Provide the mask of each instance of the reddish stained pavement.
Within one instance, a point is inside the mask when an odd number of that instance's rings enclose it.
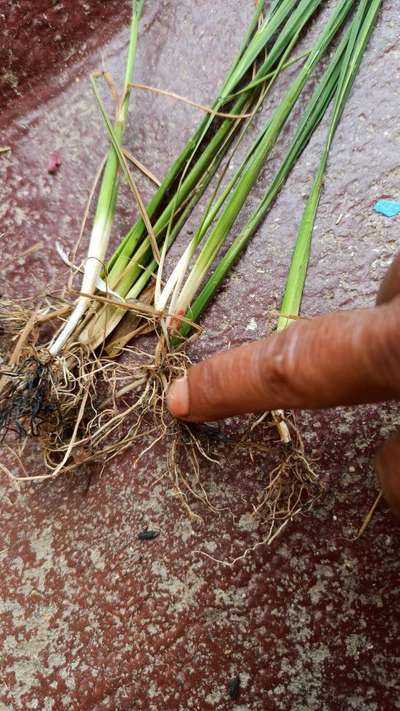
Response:
[[[245,455],[219,443],[222,467],[203,467],[202,475],[217,504],[230,506],[235,514],[214,515],[198,507],[204,524],[191,524],[179,506],[163,473],[165,451],[151,452],[134,467],[136,452],[128,452],[106,468],[16,490],[3,475],[0,481],[1,554],[0,559],[0,710],[94,709],[221,709],[281,711],[390,711],[399,707],[399,527],[382,503],[363,539],[354,542],[354,534],[376,495],[371,458],[377,446],[399,421],[398,405],[322,413],[304,413],[297,419],[308,450],[325,486],[325,494],[312,513],[292,523],[270,548],[261,547],[231,568],[214,563],[199,551],[228,561],[263,539],[264,526],[247,515],[262,490],[265,474],[279,455],[276,443],[267,457],[252,464]],[[13,3],[6,0],[0,11],[6,16],[2,50],[13,78],[2,85],[1,144],[12,146],[12,152],[0,158],[2,255],[1,294],[28,294],[63,283],[66,273],[55,252],[56,239],[69,251],[75,243],[87,194],[107,143],[87,81],[89,71],[104,64],[119,77],[127,41],[128,2]],[[387,0],[338,134],[318,220],[304,306],[305,314],[371,304],[380,279],[399,243],[399,220],[388,221],[371,211],[376,198],[399,195],[399,64],[397,2]],[[169,89],[209,103],[241,38],[253,6],[249,0],[229,0],[225,3],[157,0],[146,5],[139,46],[137,79]],[[268,218],[203,321],[207,332],[195,349],[194,357],[261,335],[272,326],[300,214],[323,135],[320,130]],[[195,110],[160,97],[136,94],[126,143],[155,173],[162,175],[199,118]],[[115,235],[123,233],[135,215],[128,192],[124,190]],[[52,151],[60,150],[63,163],[55,176],[46,172]],[[45,248],[28,259],[9,260],[39,240]],[[230,699],[226,684],[239,674],[242,685],[237,699]],[[24,464],[31,472],[41,473],[40,458],[26,453]],[[154,541],[140,541],[137,535],[146,527],[161,532]],[[143,181],[142,192],[148,197],[152,187]]]

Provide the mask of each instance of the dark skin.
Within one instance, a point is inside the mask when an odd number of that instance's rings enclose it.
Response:
[[[213,356],[189,369],[186,377],[173,383],[168,394],[168,405],[172,415],[188,421],[197,422],[218,420],[229,416],[280,409],[312,409],[400,400],[400,254],[393,262],[380,287],[375,308],[334,313],[296,322],[284,331]],[[400,517],[400,432],[392,437],[377,454],[376,467],[383,493],[392,510]]]

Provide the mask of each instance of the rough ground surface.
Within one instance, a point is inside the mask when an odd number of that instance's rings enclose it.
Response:
[[[102,470],[16,490],[4,475],[0,482],[2,544],[0,554],[0,710],[172,709],[230,709],[256,711],[390,711],[399,708],[399,527],[382,503],[362,540],[352,539],[376,494],[371,458],[377,446],[399,421],[397,405],[319,413],[304,413],[296,420],[327,491],[313,513],[292,523],[270,548],[260,547],[232,568],[221,566],[201,553],[229,560],[263,539],[263,525],[246,514],[261,490],[270,459],[253,462],[223,446],[224,467],[204,467],[203,476],[218,503],[232,505],[235,515],[216,516],[198,507],[205,523],[191,526],[164,478],[164,452],[150,453],[134,468],[135,453],[131,451]],[[69,250],[74,245],[89,188],[106,143],[86,77],[103,62],[117,78],[121,73],[127,38],[127,2],[18,3],[6,0],[1,9],[8,34],[2,32],[12,92],[4,90],[0,142],[13,150],[0,158],[2,259],[0,290],[4,294],[29,293],[61,285],[66,275],[53,246],[57,239]],[[373,214],[372,206],[379,197],[400,197],[398,1],[386,0],[335,143],[335,160],[331,162],[317,225],[310,272],[303,307],[306,314],[372,304],[380,278],[398,246],[400,222]],[[251,0],[227,0],[223,3],[157,0],[147,3],[140,42],[137,79],[182,93],[203,102],[210,101],[240,40],[253,7]],[[262,228],[204,319],[207,332],[197,347],[196,357],[265,333],[272,325],[302,207],[323,136],[321,129]],[[136,94],[126,143],[154,172],[162,175],[198,119],[196,111],[163,98]],[[135,214],[128,193],[124,191],[115,236],[129,226]],[[63,163],[56,176],[47,174],[48,158],[58,148]],[[43,241],[43,249],[27,260],[14,258],[34,242]],[[241,683],[238,698],[230,699],[227,684],[239,674]],[[161,532],[155,540],[140,541],[137,534],[147,527]],[[39,458],[24,456],[27,470],[40,472]],[[260,183],[259,194],[271,169],[269,164]],[[143,194],[150,195],[151,185],[142,183]],[[93,24],[81,21],[86,10]],[[107,23],[98,21],[107,8]]]

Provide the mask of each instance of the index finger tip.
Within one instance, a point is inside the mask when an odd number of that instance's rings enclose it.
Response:
[[[167,393],[167,406],[172,415],[179,418],[185,418],[189,413],[189,388],[187,375],[184,376],[174,381],[171,385]]]

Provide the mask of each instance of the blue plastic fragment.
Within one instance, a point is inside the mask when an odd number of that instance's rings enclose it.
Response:
[[[374,207],[374,211],[387,217],[392,218],[400,214],[400,202],[386,199],[382,199],[377,202]]]

